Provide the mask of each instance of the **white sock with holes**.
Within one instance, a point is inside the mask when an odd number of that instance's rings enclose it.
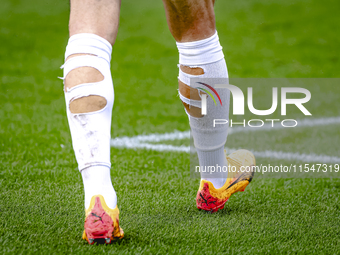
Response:
[[[179,80],[188,85],[190,85],[190,78],[228,78],[228,73],[222,50],[217,33],[206,39],[192,42],[176,43],[180,54],[179,64],[185,66],[202,68],[205,74],[197,76],[186,74],[180,70],[179,76]],[[188,114],[191,130],[198,156],[200,167],[215,166],[217,165],[222,167],[228,165],[224,152],[224,146],[227,136],[227,126],[217,129],[213,129],[209,128],[208,118],[204,117],[200,118],[194,118]],[[217,173],[201,172],[201,178],[208,181],[212,182],[215,188],[220,188],[225,184],[228,173]],[[229,92],[226,90],[222,92],[221,98],[223,95],[227,102],[228,101],[223,109],[216,111],[216,119],[228,119],[229,109]],[[192,100],[186,98],[180,94],[181,101],[196,107],[200,107],[200,101]]]
[[[62,67],[64,68],[64,79],[73,69],[84,67],[91,67],[98,70],[104,77],[102,81],[80,84],[70,88],[65,88],[65,94],[66,108],[74,152],[78,163],[78,167],[81,172],[83,180],[85,195],[85,208],[89,207],[92,196],[97,195],[102,195],[107,205],[112,209],[116,207],[117,201],[116,193],[112,185],[110,174],[110,136],[112,109],[114,98],[113,86],[110,69],[110,64],[112,49],[111,44],[106,40],[98,35],[87,33],[82,33],[71,36],[66,49],[65,60],[70,56],[76,54],[88,54],[68,59]],[[71,101],[92,95],[99,96],[106,100],[106,106],[98,111],[82,113],[73,113],[69,110]]]

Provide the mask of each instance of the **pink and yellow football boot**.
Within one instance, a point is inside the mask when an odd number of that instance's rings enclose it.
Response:
[[[106,204],[104,199],[102,195],[96,195],[91,198],[91,200],[89,208],[85,210],[85,219],[84,230],[82,238],[88,241],[89,244],[94,244],[95,241],[104,242],[108,244],[115,239],[120,239],[124,237],[124,233],[122,229],[119,225],[119,210],[117,206],[113,209],[109,208]]]
[[[226,156],[230,171],[229,169],[228,177],[224,185],[220,188],[216,189],[211,182],[205,180],[201,180],[200,186],[197,194],[196,201],[198,209],[202,209],[207,211],[216,212],[220,209],[223,209],[225,204],[228,200],[231,195],[239,191],[244,191],[247,186],[253,178],[254,174],[252,167],[256,164],[254,155],[250,151],[244,150],[238,150],[227,156]],[[234,170],[235,172],[231,171]]]

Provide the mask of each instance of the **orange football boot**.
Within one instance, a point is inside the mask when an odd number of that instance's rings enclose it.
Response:
[[[113,209],[109,208],[106,204],[104,199],[102,195],[94,195],[91,199],[89,208],[85,210],[85,219],[84,230],[82,238],[88,241],[89,244],[94,244],[95,241],[100,242],[104,242],[108,244],[115,239],[120,239],[124,237],[124,233],[122,229],[119,225],[119,210],[117,206]]]
[[[215,212],[219,209],[223,209],[225,204],[228,200],[231,195],[239,191],[244,191],[248,184],[250,183],[254,176],[253,167],[256,163],[254,155],[250,151],[244,150],[238,150],[226,157],[228,164],[228,168],[229,169],[228,177],[224,185],[220,188],[216,189],[210,181],[201,180],[200,186],[197,194],[196,201],[198,209],[202,209],[208,211]]]

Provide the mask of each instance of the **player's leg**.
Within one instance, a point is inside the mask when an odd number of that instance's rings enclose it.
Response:
[[[69,26],[70,37],[66,48],[64,70],[64,87],[68,120],[71,133],[74,151],[83,180],[85,195],[85,206],[86,218],[83,238],[93,244],[93,239],[104,239],[109,243],[115,237],[121,238],[124,234],[119,227],[118,218],[117,197],[110,178],[110,136],[112,108],[114,99],[113,87],[110,69],[111,51],[117,34],[120,8],[120,0],[71,0],[71,8]]]
[[[179,77],[179,94],[189,118],[190,125],[195,145],[198,155],[200,167],[213,166],[239,165],[250,165],[255,164],[255,160],[252,154],[246,151],[242,151],[232,155],[233,157],[226,157],[224,151],[224,146],[227,136],[227,125],[221,125],[221,127],[213,128],[212,123],[208,123],[211,119],[201,115],[201,92],[196,89],[190,87],[190,78],[198,77],[201,78],[228,78],[228,72],[224,57],[215,26],[214,0],[186,0],[182,1],[174,0],[163,0],[165,8],[169,28],[176,41],[180,56],[179,57],[180,70]],[[205,172],[201,172],[201,184],[197,198],[197,204],[199,208],[207,210],[216,210],[223,207],[225,203],[232,193],[243,189],[251,180],[252,175],[247,174],[243,176],[238,175],[239,178],[236,186],[234,175],[228,176],[228,172],[217,172],[213,173]],[[217,108],[209,113],[215,119],[228,119],[229,111],[229,94],[228,90],[223,90],[219,96],[225,100],[222,108]],[[233,185],[233,190],[227,188]],[[224,189],[228,194],[222,194]]]

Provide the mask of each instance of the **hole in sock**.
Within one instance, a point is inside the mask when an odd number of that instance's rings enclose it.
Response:
[[[201,114],[201,108],[195,107],[185,103],[186,102],[182,102],[188,114],[193,117],[198,118],[202,118],[204,115]]]
[[[103,81],[104,77],[102,73],[98,70],[92,67],[85,66],[79,67],[74,69],[69,72],[65,78],[64,82],[65,84],[65,88],[69,89],[78,85],[86,83],[93,83]],[[71,101],[69,106],[70,112],[74,114],[87,113],[98,111],[102,109],[107,105],[107,101],[104,97],[95,95],[91,95],[83,97]],[[68,57],[67,60],[74,57],[85,55],[93,55],[91,54],[73,54]]]
[[[179,90],[182,95],[187,98],[193,100],[201,100],[201,98],[199,95],[199,91],[196,89],[194,89],[179,80]],[[185,103],[186,102],[182,102],[185,108],[189,115],[193,117],[200,118],[204,116],[201,113],[201,109],[197,107],[191,106],[190,105]],[[204,74],[204,70],[202,68],[198,67],[192,67],[181,65],[180,66],[181,70],[185,73],[193,75],[200,75]]]
[[[92,67],[80,67],[73,70],[68,73],[65,79],[65,87],[67,88],[71,88],[80,84],[87,83],[99,82],[104,80],[104,77],[101,72],[96,69]]]
[[[181,65],[180,66],[181,70],[185,73],[193,75],[202,75],[204,74],[204,70],[202,68],[198,67],[192,67]]]
[[[98,111],[102,109],[106,106],[107,102],[105,98],[100,96],[92,95],[84,97],[78,98],[72,101],[69,106],[70,112],[74,114],[86,113]]]

